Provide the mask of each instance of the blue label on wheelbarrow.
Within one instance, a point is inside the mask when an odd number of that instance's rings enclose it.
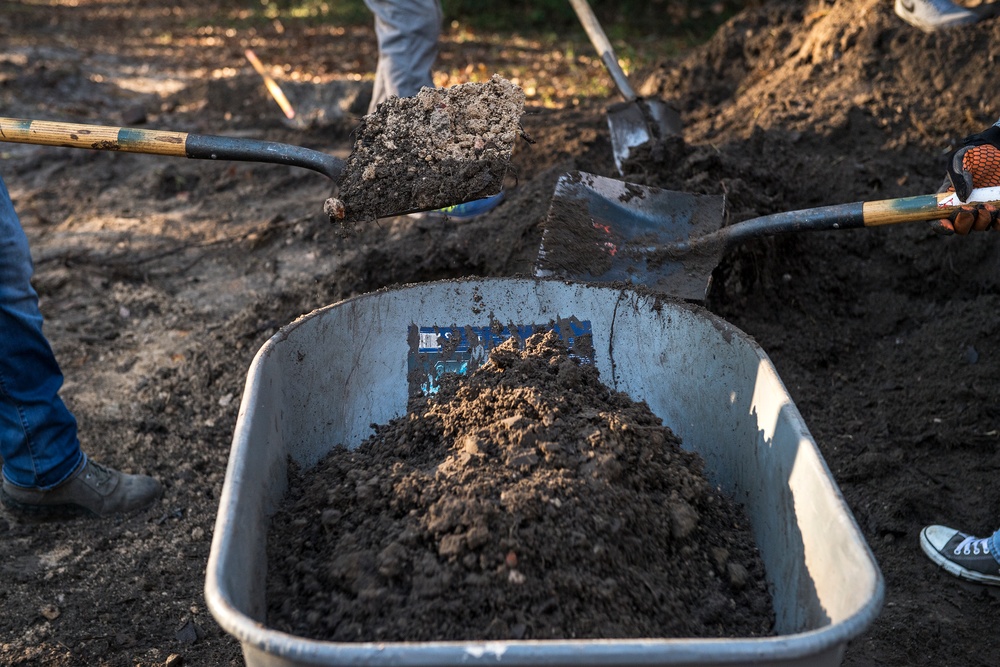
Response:
[[[438,392],[440,377],[448,372],[462,375],[470,373],[486,363],[491,350],[512,337],[516,339],[520,348],[524,348],[524,341],[535,333],[554,331],[566,345],[570,356],[584,363],[593,363],[593,352],[591,322],[571,317],[558,319],[547,324],[499,324],[450,326],[428,325],[410,325],[408,335],[409,349],[407,374],[410,394]]]

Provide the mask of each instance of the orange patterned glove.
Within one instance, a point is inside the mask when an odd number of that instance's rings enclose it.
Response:
[[[974,188],[1000,186],[1000,126],[994,125],[983,132],[966,137],[963,141],[963,145],[953,152],[949,158],[947,169],[947,176],[951,183],[949,190],[954,190],[964,202]],[[987,229],[1000,229],[1000,211],[994,205],[973,203],[964,205],[947,219],[937,221],[936,225],[939,230],[945,233],[967,234],[971,231],[983,231]]]

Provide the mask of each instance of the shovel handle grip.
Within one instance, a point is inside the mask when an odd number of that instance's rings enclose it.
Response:
[[[619,64],[613,48],[606,34],[598,21],[587,0],[570,0],[570,3],[593,45],[619,90],[627,102],[633,102],[637,97]]]
[[[163,155],[186,156],[185,144],[188,134],[179,132],[150,130],[131,130],[124,128],[10,118],[0,118],[0,140],[7,142],[116,151],[134,152]]]
[[[927,221],[947,218],[965,203],[982,203],[1000,206],[1000,187],[974,188],[967,202],[962,202],[954,192],[948,192],[904,198],[865,202],[863,208],[864,226],[869,227],[915,221]]]
[[[0,117],[0,141],[6,142],[183,157],[195,159],[230,160],[282,164],[306,168],[323,174],[335,181],[339,180],[344,165],[343,161],[319,151],[268,141],[168,131],[91,125]]]

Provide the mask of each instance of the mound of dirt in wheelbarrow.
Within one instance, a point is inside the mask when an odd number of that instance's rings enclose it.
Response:
[[[339,641],[395,641],[677,637],[750,637],[770,634],[774,616],[761,562],[742,509],[705,481],[700,456],[680,449],[678,438],[646,406],[602,384],[595,367],[572,358],[556,335],[533,335],[520,351],[514,338],[493,350],[490,361],[469,376],[444,376],[439,393],[411,399],[408,414],[376,428],[374,435],[354,451],[337,446],[316,468],[293,476],[283,507],[273,517],[268,543],[268,624],[298,636]]]
[[[325,212],[334,220],[359,221],[404,212],[436,209],[497,194],[502,188],[516,138],[520,135],[520,118],[524,109],[525,95],[520,88],[502,77],[495,75],[485,83],[466,83],[447,89],[424,88],[414,97],[388,99],[362,120],[352,152],[345,166],[337,198],[326,201]]]

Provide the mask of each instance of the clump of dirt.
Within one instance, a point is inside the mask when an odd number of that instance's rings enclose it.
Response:
[[[668,637],[744,637],[770,635],[774,616],[761,562],[742,510],[705,480],[700,456],[680,449],[678,438],[646,406],[604,386],[595,367],[570,357],[564,344],[552,332],[528,337],[522,351],[514,338],[493,349],[489,362],[468,376],[445,375],[438,393],[413,397],[407,414],[375,429],[374,435],[353,451],[337,446],[314,470],[293,475],[285,502],[273,518],[269,535],[268,624],[298,636],[337,641],[395,641]]]
[[[388,99],[362,120],[354,147],[345,167],[337,197],[327,201],[325,211],[332,219],[353,222],[420,210],[432,210],[496,194],[502,188],[516,140],[520,133],[520,118],[524,110],[525,94],[519,87],[495,74],[488,82],[463,84],[446,89],[425,87],[414,97]]]

